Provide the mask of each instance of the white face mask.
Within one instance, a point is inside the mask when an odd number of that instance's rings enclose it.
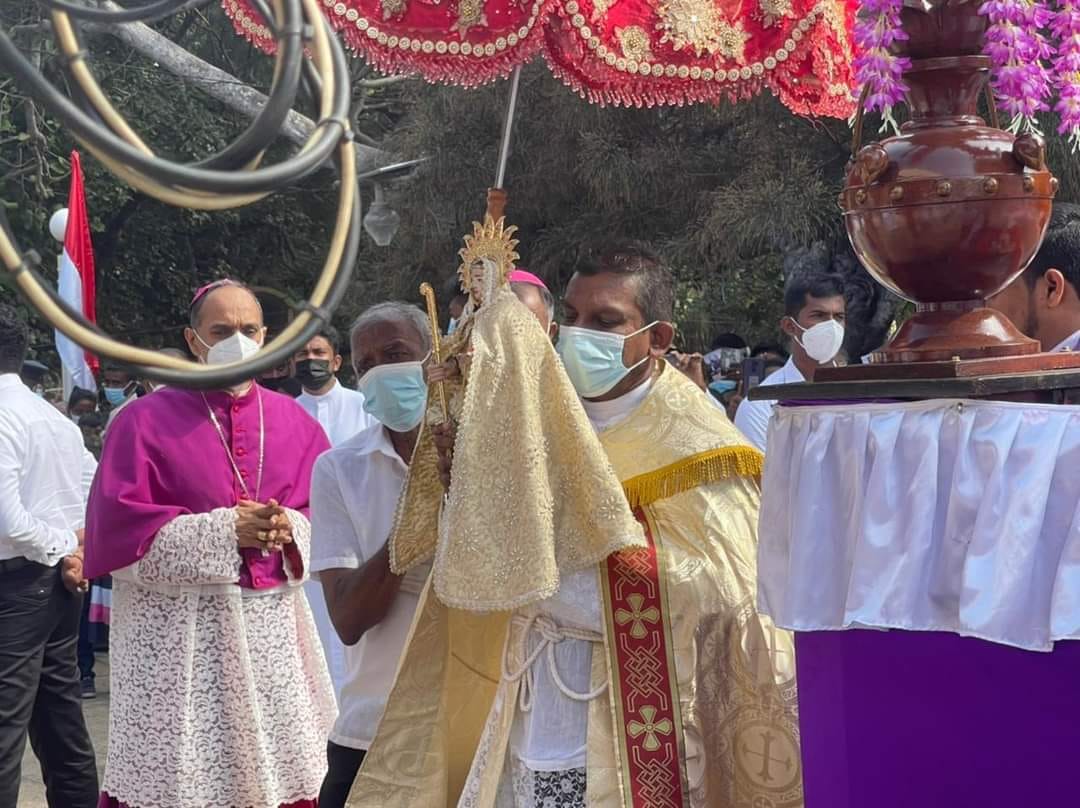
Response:
[[[199,334],[195,332],[196,339],[208,349],[205,363],[211,365],[222,365],[245,360],[253,356],[261,349],[262,345],[238,331],[230,336],[211,346],[204,341]]]
[[[817,324],[808,329],[802,327],[793,317],[792,322],[803,331],[802,338],[795,337],[809,357],[822,364],[832,361],[840,351],[843,343],[845,332],[844,326],[834,318]]]

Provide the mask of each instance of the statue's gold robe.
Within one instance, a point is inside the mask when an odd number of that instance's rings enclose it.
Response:
[[[802,806],[802,793],[792,638],[757,613],[755,560],[761,457],[693,384],[665,365],[642,404],[628,418],[600,435],[601,443],[646,534],[648,546],[623,549],[605,558],[596,568],[605,604],[604,651],[593,655],[592,685],[610,685],[605,693],[589,703],[586,804],[603,808],[741,808]],[[378,733],[354,785],[349,804],[354,808],[490,808],[494,803],[516,709],[519,684],[502,677],[521,660],[503,658],[519,646],[509,612],[477,613],[446,607],[428,584]]]

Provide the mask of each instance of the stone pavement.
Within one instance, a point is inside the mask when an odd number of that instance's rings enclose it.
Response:
[[[108,695],[109,681],[108,655],[99,653],[96,658],[95,670],[98,695],[96,699],[82,701],[84,713],[96,754],[99,773],[99,778],[103,771],[107,747],[109,699]],[[45,790],[38,762],[27,742],[22,765],[22,775],[18,808],[47,808],[45,797]]]

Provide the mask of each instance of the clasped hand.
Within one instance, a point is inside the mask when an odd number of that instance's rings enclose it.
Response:
[[[86,593],[89,588],[89,581],[84,578],[83,571],[83,552],[84,530],[80,529],[75,532],[78,540],[78,546],[74,553],[64,557],[61,561],[61,575],[64,586],[72,593]]]
[[[293,540],[291,524],[284,508],[274,499],[270,499],[267,505],[248,500],[240,500],[236,508],[236,530],[238,538],[238,545],[242,548],[254,548],[269,552],[278,551]]]

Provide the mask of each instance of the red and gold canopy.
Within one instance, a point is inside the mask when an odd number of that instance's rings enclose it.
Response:
[[[645,106],[741,99],[769,87],[794,113],[846,117],[853,111],[852,28],[856,0],[323,0],[325,13],[348,45],[385,73],[418,73],[430,81],[473,86],[492,81],[542,53],[554,74],[593,103]],[[222,0],[240,33],[268,52],[275,46],[269,30],[247,0]]]

